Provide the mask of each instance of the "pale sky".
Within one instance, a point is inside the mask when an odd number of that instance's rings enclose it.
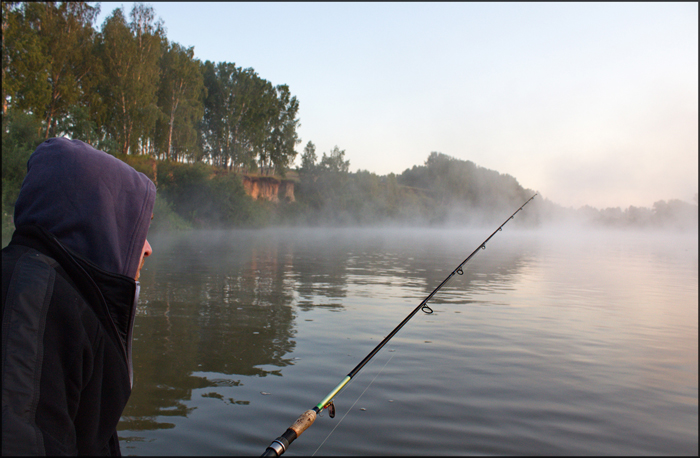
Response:
[[[543,196],[563,206],[626,207],[630,205],[649,207],[656,201],[676,198],[695,203],[698,189],[698,3],[257,3],[149,3],[165,24],[168,39],[195,50],[195,58],[250,67],[274,85],[287,84],[300,103],[299,154],[308,141],[315,143],[318,156],[336,146],[345,151],[352,171],[363,169],[382,175],[423,164],[432,150],[513,176],[525,187],[539,191]],[[102,2],[97,28],[114,9],[124,4],[127,17],[134,3]]]

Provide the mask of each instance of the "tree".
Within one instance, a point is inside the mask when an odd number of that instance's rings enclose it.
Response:
[[[2,81],[3,115],[7,113],[9,105],[18,105],[18,95],[25,86],[41,80],[41,75],[36,75],[44,66],[43,62],[44,57],[40,50],[37,34],[33,33],[25,23],[23,10],[18,6],[18,2],[2,2]]]
[[[33,116],[16,109],[11,109],[3,116],[2,129],[2,203],[3,211],[12,214],[13,208],[26,173],[27,162],[31,154],[42,141],[42,137],[39,134],[40,122]]]
[[[292,96],[287,85],[278,85],[276,89],[278,96],[276,106],[276,110],[272,113],[271,120],[271,129],[268,141],[269,149],[269,158],[274,168],[280,175],[285,176],[285,171],[294,160],[297,154],[294,147],[300,142],[296,130],[299,124],[297,116],[299,105],[296,97]]]
[[[239,166],[248,166],[255,164],[250,154],[251,150],[246,140],[251,136],[243,132],[248,125],[248,115],[254,103],[253,89],[255,72],[251,69],[243,70],[232,63],[220,63],[216,65],[210,61],[206,61],[203,70],[205,86],[207,90],[207,96],[205,102],[202,135],[202,142],[204,146],[205,152],[213,163],[223,167],[230,167],[235,169]]]
[[[298,199],[311,213],[310,217],[323,219],[325,218],[332,219],[336,217],[347,218],[349,208],[347,203],[354,200],[358,189],[354,187],[349,172],[349,161],[344,160],[345,151],[340,149],[336,145],[329,155],[323,154],[320,163],[315,165],[316,159],[315,147],[312,142],[308,142],[302,156],[302,166],[300,170],[300,182],[298,188]]]
[[[304,151],[301,157],[301,162],[300,173],[312,173],[316,166],[317,156],[315,152],[316,148],[314,144],[310,140],[304,148]]]
[[[520,205],[523,201],[532,195],[531,191],[524,189],[512,176],[480,167],[470,161],[459,160],[438,152],[432,152],[422,166],[416,166],[403,172],[397,179],[398,184],[425,190],[434,202],[435,215],[438,219],[451,218],[455,221],[467,222],[478,215],[478,218],[494,218],[516,205]],[[535,217],[526,215],[525,219]]]
[[[197,158],[197,129],[204,112],[204,103],[205,89],[199,61],[194,59],[194,47],[186,49],[176,43],[170,43],[161,58],[161,77],[158,95],[158,104],[165,116],[157,121],[156,138],[159,150],[163,152],[164,158],[175,159],[182,157]]]
[[[91,54],[94,32],[92,25],[99,11],[99,7],[93,7],[83,2],[28,2],[23,5],[26,24],[30,30],[36,34],[39,48],[43,58],[39,60],[43,65],[43,69],[39,70],[39,74],[45,74],[46,78],[42,83],[48,86],[39,91],[45,97],[33,98],[32,106],[26,106],[36,115],[42,117],[45,123],[45,138],[56,134],[55,128],[56,122],[68,116],[70,108],[92,89],[91,85],[92,79],[88,77],[95,64]]]
[[[103,24],[100,46],[100,55],[104,65],[106,77],[102,84],[101,91],[107,110],[105,129],[119,144],[122,154],[131,152],[149,150],[160,111],[157,106],[157,92],[160,75],[159,60],[165,40],[162,22],[154,20],[154,13],[152,8],[137,3],[130,12],[131,22],[127,24],[122,8],[117,9]]]
[[[236,170],[257,168],[254,152],[262,149],[266,134],[264,112],[269,109],[271,84],[261,78],[250,68],[244,70],[232,63],[223,62],[216,65],[207,60],[204,65],[204,81],[207,91],[204,113],[202,134],[205,151],[214,164]]]
[[[350,164],[349,160],[346,161],[344,160],[345,150],[340,150],[337,145],[333,149],[327,157],[324,152],[320,163],[320,167],[325,170],[330,172],[343,173],[348,173]]]
[[[275,131],[279,125],[278,119],[281,109],[276,90],[270,82],[260,78],[254,73],[247,87],[249,100],[248,109],[241,119],[241,130],[240,141],[244,157],[255,165],[258,171],[264,174],[272,170],[272,160],[279,138]]]

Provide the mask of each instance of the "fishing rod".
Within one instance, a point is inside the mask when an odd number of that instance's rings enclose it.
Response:
[[[327,408],[332,419],[335,415],[335,407],[332,400],[340,391],[385,345],[420,309],[428,315],[434,312],[426,303],[456,274],[463,275],[462,267],[481,249],[485,249],[486,243],[498,232],[526,205],[537,196],[537,192],[522,205],[505,221],[444,279],[422,302],[367,355],[324,399],[311,409],[307,410],[279,437],[274,440],[265,451],[262,456],[267,457],[279,457],[288,449],[289,445],[305,431],[315,420],[317,416],[322,410]]]

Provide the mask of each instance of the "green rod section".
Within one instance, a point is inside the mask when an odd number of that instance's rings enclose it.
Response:
[[[352,379],[349,375],[344,378],[342,382],[323,399],[316,407],[319,411],[323,409],[340,390]]]

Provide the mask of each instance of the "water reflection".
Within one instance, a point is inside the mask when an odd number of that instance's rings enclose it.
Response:
[[[119,428],[134,430],[166,428],[173,424],[155,421],[157,416],[187,416],[193,408],[185,405],[194,389],[221,386],[235,386],[241,381],[225,378],[212,380],[192,373],[204,371],[227,375],[279,375],[279,370],[265,370],[261,366],[283,367],[291,362],[283,357],[294,348],[293,333],[292,294],[285,285],[285,274],[289,268],[283,245],[251,243],[251,234],[242,233],[238,238],[228,238],[216,233],[200,233],[194,238],[154,238],[152,243],[158,256],[153,256],[142,274],[142,294],[135,324],[134,360],[135,387]],[[235,400],[238,405],[245,405],[248,400]]]
[[[219,399],[230,405],[247,406],[251,399],[226,398],[215,391],[216,386],[240,386],[242,377],[280,375],[283,367],[293,364],[297,312],[320,307],[342,312],[350,286],[354,297],[388,295],[417,304],[479,243],[481,233],[462,241],[463,233],[455,234],[453,239],[443,240],[409,231],[387,234],[369,230],[295,231],[265,231],[198,232],[186,235],[154,237],[151,243],[155,251],[142,273],[142,294],[135,324],[134,353],[135,387],[120,424],[120,430],[146,430],[174,428],[168,417],[189,415],[195,408],[190,403],[193,390],[213,387],[202,396]],[[447,285],[434,303],[469,302],[465,294],[472,286],[507,285],[517,273],[526,254],[518,250],[505,250],[496,262],[481,258],[478,271],[465,270],[458,285]],[[445,259],[451,259],[452,265],[445,265]]]

